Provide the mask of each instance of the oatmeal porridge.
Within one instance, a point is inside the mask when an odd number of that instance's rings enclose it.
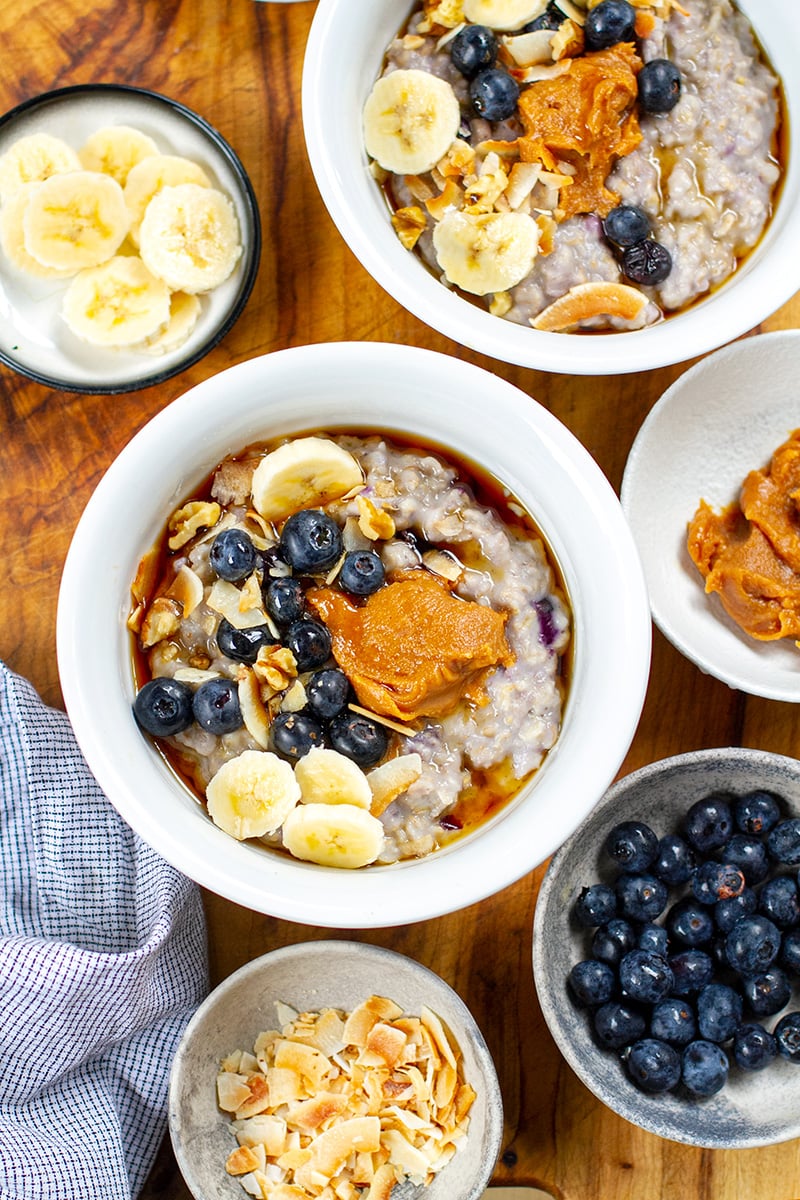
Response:
[[[770,218],[781,171],[778,155],[780,116],[779,82],[761,52],[746,16],[727,0],[603,0],[599,3],[546,0],[426,0],[388,48],[383,72],[364,106],[364,138],[374,174],[386,191],[396,234],[441,280],[508,321],[554,331],[642,328],[683,309],[723,283],[758,242]]]
[[[569,610],[542,540],[519,505],[437,451],[374,435],[303,436],[223,460],[208,483],[171,514],[163,539],[143,559],[134,582],[131,626],[141,682],[133,710],[142,728],[157,738],[169,761],[205,800],[212,819],[234,837],[257,839],[323,865],[357,866],[425,855],[484,820],[538,768],[559,735],[569,634]]]

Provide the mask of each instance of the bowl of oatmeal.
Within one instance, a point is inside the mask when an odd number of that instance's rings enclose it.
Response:
[[[583,2],[507,4],[490,0],[435,0],[399,11],[389,0],[371,6],[369,16],[335,0],[321,0],[309,36],[303,85],[304,126],[311,165],[324,200],[342,236],[372,276],[407,309],[456,342],[504,361],[558,372],[596,374],[649,369],[702,354],[750,329],[792,295],[800,282],[791,246],[800,237],[800,172],[792,152],[800,103],[799,31],[788,28],[781,4],[698,0],[682,6],[666,0],[632,5],[613,0],[587,8]],[[325,65],[336,55],[343,68],[331,79]]]
[[[363,928],[416,920],[464,906],[512,882],[551,854],[612,779],[633,737],[648,677],[650,617],[639,561],[615,494],[591,458],[570,433],[534,401],[485,371],[438,354],[391,345],[333,344],[289,350],[244,363],[194,388],[147,424],[111,466],[80,521],[64,570],[58,626],[60,672],[68,711],[92,770],[127,820],[168,859],[207,887],[252,908],[312,924]],[[484,414],[499,414],[488,436]]]

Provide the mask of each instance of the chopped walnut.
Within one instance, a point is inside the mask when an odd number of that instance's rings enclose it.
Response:
[[[155,599],[148,610],[142,624],[141,633],[141,644],[143,649],[147,649],[176,633],[179,628],[182,614],[182,604],[166,596],[160,596]]]
[[[220,505],[216,502],[192,501],[173,512],[168,524],[168,530],[171,535],[167,544],[171,550],[177,550],[190,541],[200,529],[213,527],[219,520],[221,513]]]
[[[283,691],[298,674],[297,662],[290,648],[277,645],[262,647],[253,666],[256,677],[274,692]]]
[[[409,250],[413,249],[426,226],[427,222],[425,214],[420,207],[415,205],[401,208],[392,213],[391,222],[399,240],[404,247]]]
[[[396,528],[394,520],[389,513],[382,509],[377,508],[371,500],[363,495],[358,495],[355,500],[359,511],[358,525],[364,535],[371,540],[388,539],[393,537]]]

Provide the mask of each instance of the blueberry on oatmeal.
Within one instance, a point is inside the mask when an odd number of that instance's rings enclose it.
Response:
[[[486,26],[465,24],[450,42],[450,55],[452,63],[463,76],[470,79],[483,70],[494,65],[498,50],[498,42],[493,32]]]
[[[302,713],[279,713],[271,725],[271,740],[276,752],[285,758],[294,761],[302,757],[315,747],[322,747],[324,743],[324,731],[320,722],[313,717]]]
[[[329,728],[329,736],[331,744],[335,749],[361,766],[372,766],[381,760],[386,753],[389,741],[387,731],[382,725],[366,716],[350,712],[343,712],[332,719]]]
[[[213,540],[209,554],[209,562],[216,575],[221,579],[231,582],[238,582],[248,577],[256,566],[256,551],[251,539],[245,531],[235,528],[222,531]]]
[[[339,527],[334,520],[323,511],[310,509],[303,509],[287,518],[281,533],[280,547],[285,560],[296,572],[313,574],[327,570],[335,564],[342,552],[342,536]]]
[[[194,694],[192,704],[194,718],[203,729],[212,734],[221,735],[232,732],[241,727],[243,721],[236,684],[231,679],[215,678],[201,684]]]
[[[141,728],[154,736],[165,737],[181,732],[192,724],[193,719],[192,704],[192,689],[186,684],[171,678],[156,678],[147,682],[138,692],[133,705],[134,716]]]
[[[494,67],[482,71],[471,80],[469,87],[469,96],[475,113],[486,120],[494,122],[505,120],[514,114],[520,94],[518,85],[508,72]]]
[[[681,73],[671,61],[664,59],[653,59],[641,69],[638,78],[638,98],[640,109],[647,113],[660,114],[669,112],[677,104],[681,94]]]
[[[587,13],[584,29],[586,45],[589,50],[601,50],[606,49],[620,42],[633,41],[635,37],[635,29],[636,9],[626,0],[603,0]]]
[[[279,577],[270,580],[263,592],[266,610],[276,625],[283,627],[291,625],[302,617],[305,609],[304,598],[304,591],[300,581],[290,577]]]
[[[351,551],[345,557],[339,576],[339,583],[344,590],[354,595],[370,595],[383,585],[385,577],[385,570],[380,556],[373,550]]]
[[[298,669],[302,671],[311,670],[323,666],[331,656],[331,635],[323,622],[310,618],[303,618],[290,626],[285,636],[285,644],[293,653]]]

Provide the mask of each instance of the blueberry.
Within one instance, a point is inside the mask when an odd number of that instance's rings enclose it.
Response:
[[[623,249],[634,245],[648,237],[650,233],[650,222],[646,213],[640,208],[636,206],[621,205],[611,210],[603,221],[603,231],[606,238],[615,245]]]
[[[741,995],[725,983],[712,982],[699,992],[696,1003],[698,1028],[702,1038],[719,1043],[724,1042],[732,1038],[742,1018],[743,1003]]]
[[[601,1005],[610,1000],[616,988],[616,976],[612,968],[599,960],[589,959],[574,964],[568,976],[568,982],[577,1001],[586,1006]]]
[[[673,905],[666,915],[665,922],[670,937],[675,941],[689,947],[704,946],[712,940],[714,933],[714,924],[711,916],[707,909],[695,900],[687,897]]]
[[[342,589],[355,595],[370,595],[379,589],[384,583],[385,573],[381,558],[374,550],[366,551],[351,551],[346,556],[339,574],[338,581]]]
[[[700,904],[713,905],[722,900],[732,899],[741,894],[745,886],[745,878],[740,869],[730,864],[708,861],[700,865],[696,870],[692,879],[692,892]]]
[[[696,855],[683,838],[675,834],[668,834],[660,839],[656,857],[650,868],[653,874],[669,886],[680,886],[690,879],[696,867]]]
[[[714,964],[709,954],[700,949],[688,949],[669,956],[668,961],[673,974],[673,994],[679,997],[691,995],[699,992],[712,981],[714,973]]]
[[[745,887],[739,896],[719,901],[714,907],[714,922],[718,929],[723,933],[727,934],[739,918],[754,913],[757,907],[757,895],[752,888]]]
[[[255,548],[248,534],[239,528],[225,529],[215,537],[209,552],[209,564],[218,577],[227,581],[236,582],[249,576],[255,568],[257,557]]]
[[[303,616],[305,608],[303,587],[299,580],[289,577],[278,577],[270,580],[264,591],[264,601],[267,612],[277,626],[286,627],[292,624]]]
[[[720,1046],[711,1041],[702,1039],[691,1043],[684,1049],[682,1057],[681,1077],[684,1085],[693,1095],[700,1097],[708,1097],[720,1091],[725,1084],[729,1073],[729,1060]]]
[[[668,890],[665,884],[652,875],[646,874],[638,875],[622,874],[617,881],[616,890],[620,913],[631,920],[646,922],[652,921],[661,914],[668,900]]]
[[[492,122],[502,121],[513,115],[516,109],[519,98],[519,87],[516,82],[506,71],[493,67],[482,71],[471,80],[469,86],[469,94],[473,109],[478,116]]]
[[[659,925],[649,921],[641,927],[637,940],[638,948],[666,956],[668,948],[668,935],[666,929]]]
[[[783,935],[779,959],[780,965],[787,971],[793,975],[800,976],[800,932],[792,931]]]
[[[346,675],[339,668],[326,668],[314,673],[306,684],[305,688],[309,710],[318,719],[326,721],[337,715],[346,705],[350,696],[350,685]]]
[[[527,33],[541,30],[556,31],[565,20],[565,16],[554,3],[550,3],[546,11],[522,27],[520,33]]]
[[[734,1036],[732,1051],[735,1063],[740,1069],[754,1071],[762,1069],[770,1064],[777,1054],[776,1038],[758,1023],[746,1023],[739,1026]]]
[[[330,658],[332,642],[330,633],[324,623],[312,618],[295,621],[287,630],[284,640],[285,644],[293,653],[299,671],[313,670],[322,666]]]
[[[758,899],[758,911],[767,917],[780,929],[790,929],[800,924],[800,899],[795,881],[789,876],[781,875],[767,881],[761,889]]]
[[[671,992],[673,984],[673,975],[666,958],[640,949],[634,949],[624,956],[619,965],[619,980],[625,995],[633,1000],[653,1004],[664,998]]]
[[[741,986],[744,999],[756,1016],[770,1016],[778,1012],[788,1004],[791,997],[791,986],[787,977],[782,969],[773,965],[761,974],[744,978]]]
[[[278,713],[271,726],[271,739],[275,751],[288,760],[295,761],[302,757],[315,747],[322,747],[324,743],[324,732],[321,723],[313,717],[303,713]]]
[[[646,239],[626,249],[622,257],[622,271],[631,281],[647,286],[653,286],[664,281],[672,270],[672,257],[666,247],[654,239]]]
[[[452,63],[463,76],[470,79],[483,69],[493,66],[498,52],[498,43],[493,31],[484,25],[475,24],[464,26],[450,43],[450,54]]]
[[[650,1033],[652,1037],[679,1046],[687,1045],[696,1035],[696,1019],[692,1006],[683,999],[668,997],[655,1005],[652,1011],[650,1022]]]
[[[284,523],[279,544],[282,555],[292,568],[299,573],[317,573],[327,570],[338,560],[342,552],[342,537],[340,528],[327,514],[319,510],[308,509],[292,514]]]
[[[773,794],[762,790],[755,790],[737,798],[734,804],[734,816],[737,828],[743,833],[753,835],[769,832],[780,820],[780,808],[778,800]]]
[[[170,678],[164,677],[151,679],[139,690],[134,701],[133,708],[135,719],[142,729],[154,736],[166,737],[181,732],[189,727],[193,720],[192,704],[193,692],[186,683]]]
[[[654,1038],[644,1038],[632,1044],[626,1060],[627,1069],[632,1082],[644,1092],[656,1094],[672,1090],[679,1083],[681,1072],[681,1060],[678,1051],[667,1043]]]
[[[361,766],[370,766],[378,762],[385,754],[388,747],[388,736],[385,727],[363,715],[350,712],[343,712],[332,719],[328,732],[332,747]]]
[[[661,114],[671,111],[680,98],[682,88],[680,71],[673,63],[666,59],[653,59],[641,68],[637,79],[639,108],[645,113]]]
[[[261,647],[272,643],[274,639],[266,625],[260,625],[242,629],[235,628],[226,618],[222,618],[217,629],[216,638],[219,649],[222,654],[235,661],[247,663],[255,662]]]
[[[694,803],[688,811],[684,823],[684,832],[686,839],[695,850],[702,854],[706,854],[723,846],[733,833],[733,820],[730,797],[723,793],[715,793]]]
[[[646,871],[654,861],[658,850],[658,839],[650,827],[642,822],[633,820],[620,823],[609,832],[604,843],[606,852],[622,871],[636,873]]]
[[[634,1006],[622,1002],[611,1000],[596,1009],[592,1018],[595,1033],[598,1041],[606,1048],[618,1050],[643,1037],[646,1031],[646,1019]]]
[[[748,885],[753,886],[765,879],[769,870],[769,862],[765,845],[757,837],[736,832],[718,852],[720,861],[734,865],[741,870]]]
[[[636,934],[631,924],[622,918],[614,917],[607,924],[597,929],[592,940],[592,957],[605,962],[612,966],[618,965],[624,955],[636,947]]]
[[[586,14],[584,29],[586,47],[590,50],[600,50],[608,48],[620,42],[630,42],[634,40],[636,12],[632,5],[624,0],[602,0],[599,4]]]
[[[800,865],[800,818],[794,818],[781,821],[769,832],[767,839],[767,845],[770,855],[779,862],[792,866]]]
[[[223,678],[214,678],[200,685],[194,693],[192,705],[195,720],[206,731],[216,735],[223,735],[242,727],[243,719],[239,703],[237,684],[230,680]]]
[[[800,1012],[794,1011],[785,1015],[778,1023],[773,1032],[775,1037],[778,1051],[782,1057],[793,1063],[800,1063]]]
[[[725,951],[728,964],[737,972],[746,976],[757,974],[767,969],[776,958],[780,948],[781,938],[779,930],[772,921],[762,914],[741,917],[735,924],[726,937]]]
[[[617,912],[617,901],[615,892],[611,887],[605,884],[598,883],[583,888],[575,903],[574,908],[575,917],[581,925],[587,928],[596,927],[607,923]]]

